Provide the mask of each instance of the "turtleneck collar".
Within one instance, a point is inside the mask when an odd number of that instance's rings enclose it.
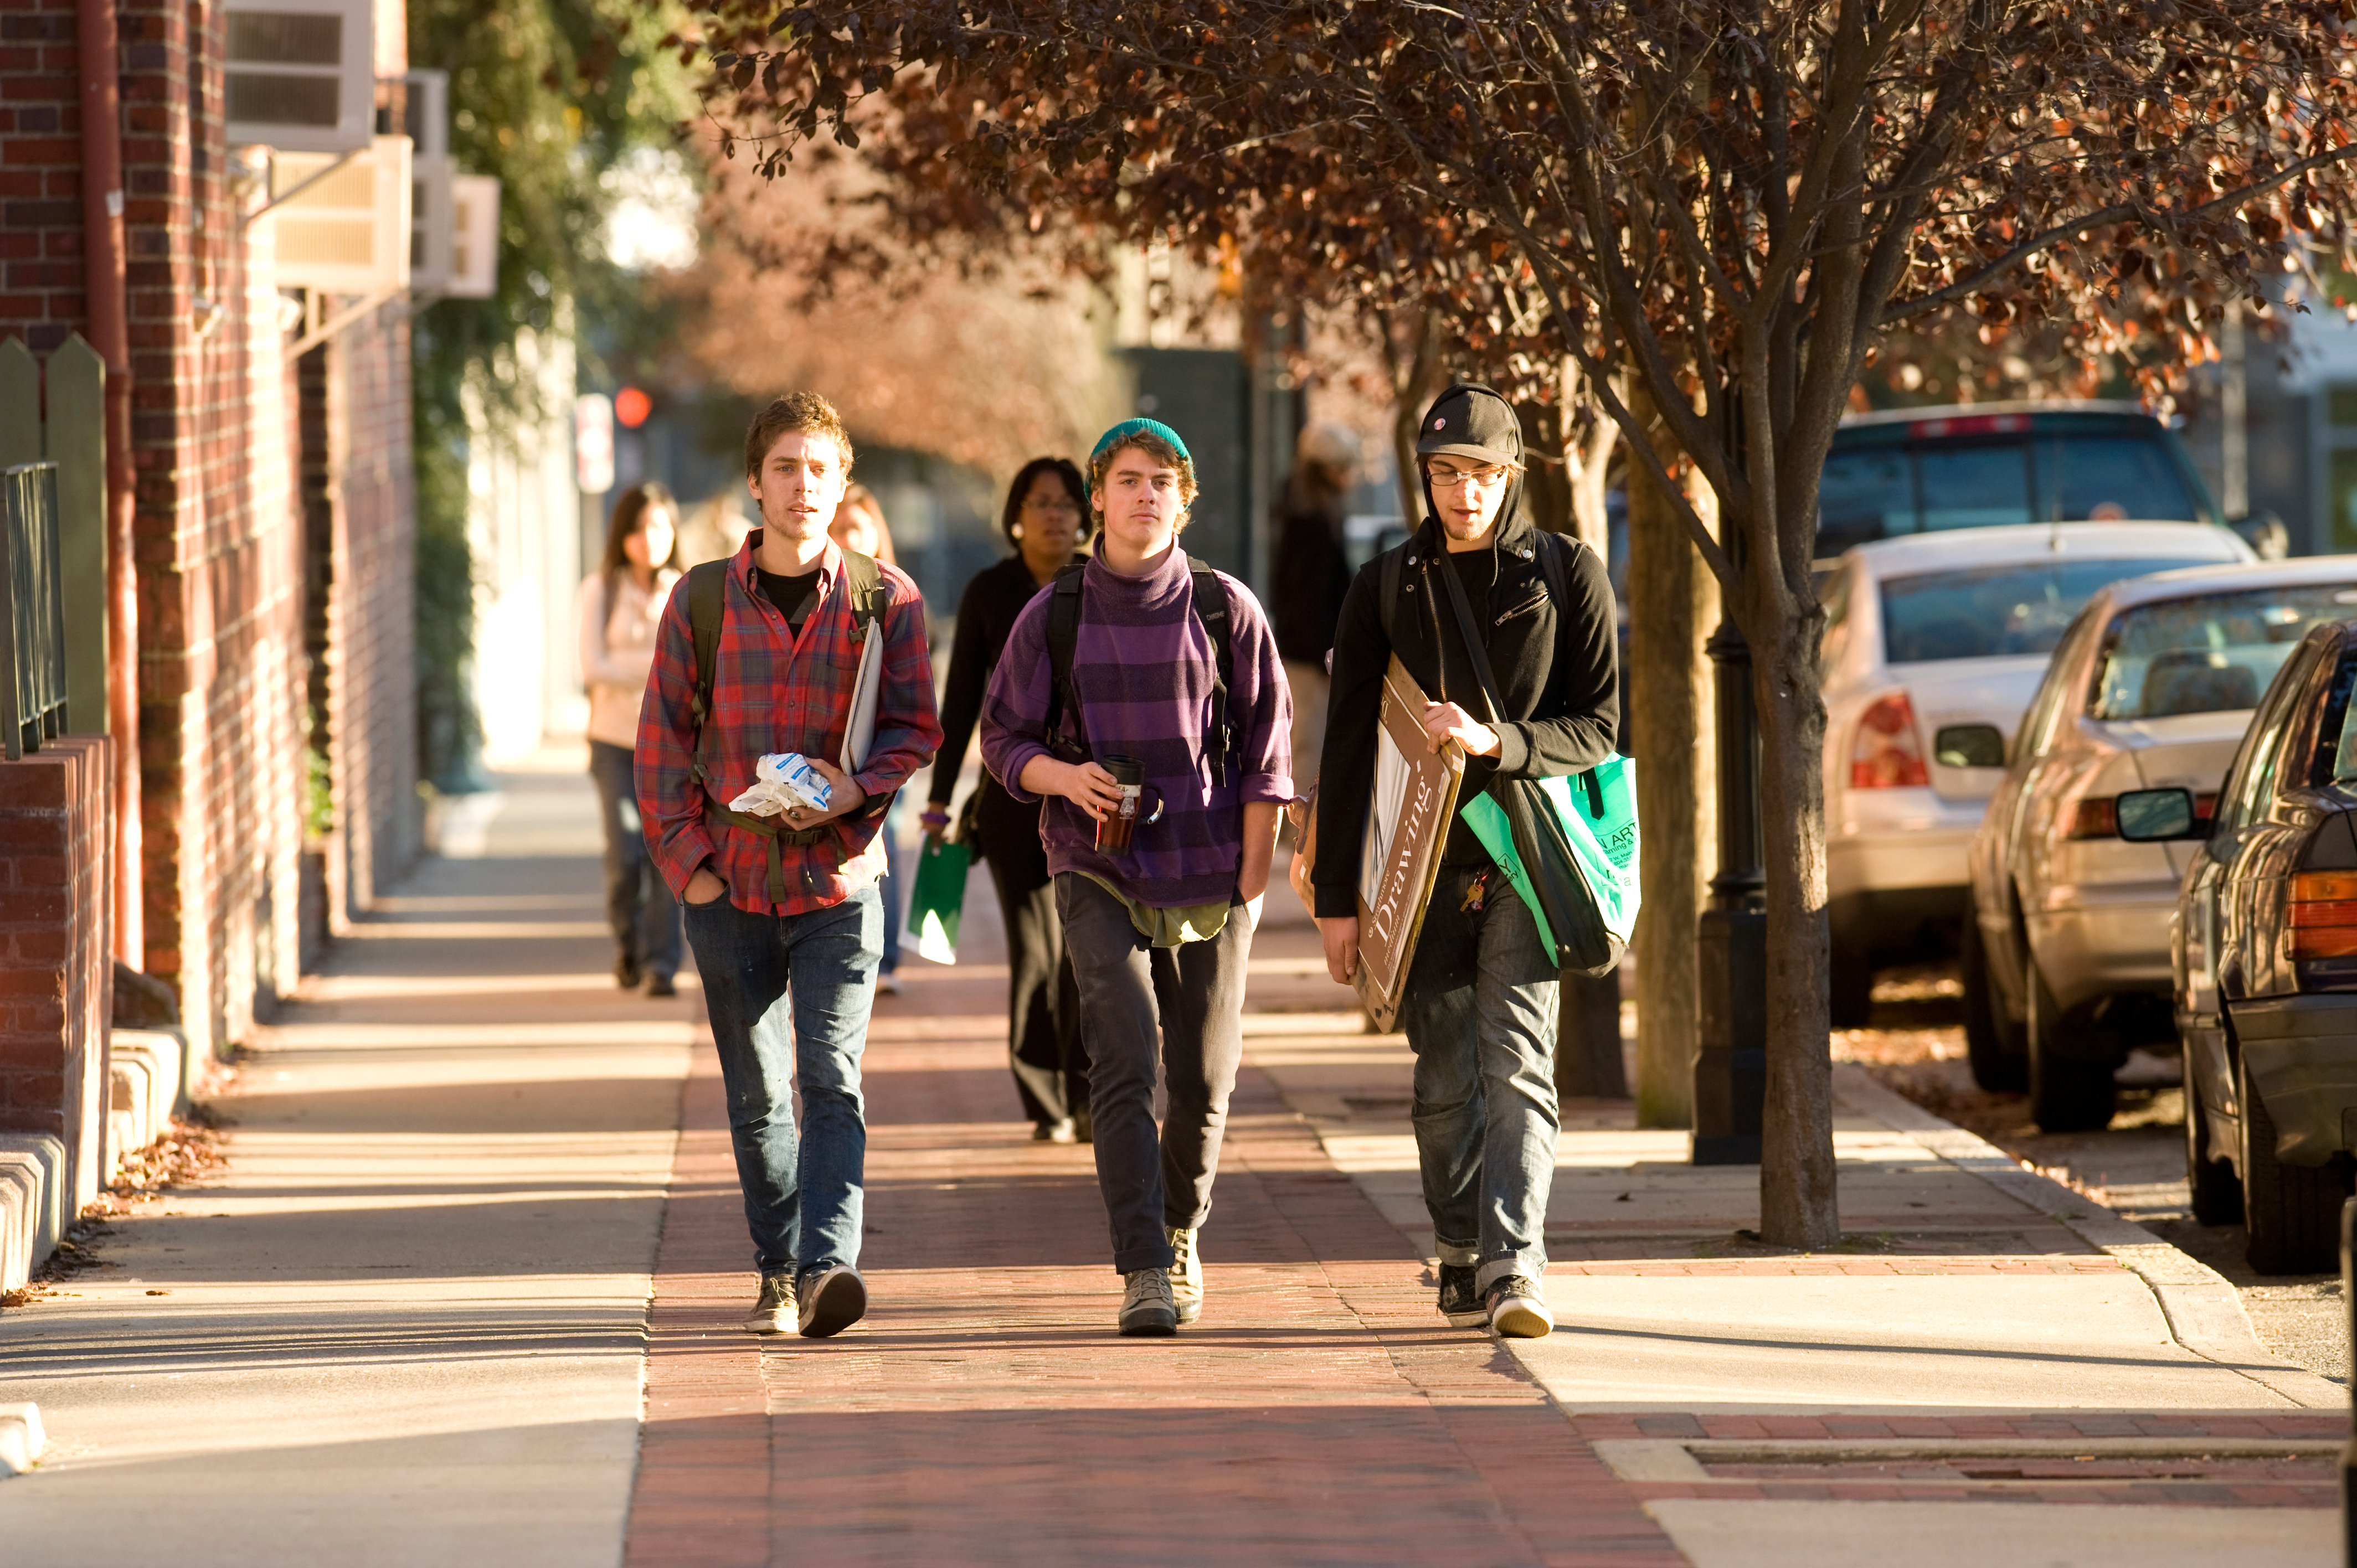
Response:
[[[1141,576],[1128,576],[1114,571],[1100,556],[1092,555],[1085,569],[1087,588],[1092,595],[1103,593],[1141,607],[1155,607],[1171,599],[1191,596],[1191,577],[1182,535],[1152,571]]]

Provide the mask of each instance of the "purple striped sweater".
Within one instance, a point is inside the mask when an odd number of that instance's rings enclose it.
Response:
[[[1082,736],[1097,761],[1114,755],[1136,758],[1166,805],[1161,821],[1136,828],[1130,853],[1109,858],[1095,852],[1092,820],[1069,800],[1051,796],[1040,814],[1040,832],[1050,872],[1087,871],[1148,908],[1177,908],[1212,902],[1232,893],[1242,856],[1242,804],[1290,799],[1290,695],[1265,612],[1245,585],[1220,573],[1229,601],[1234,684],[1230,702],[1236,738],[1224,785],[1204,748],[1216,679],[1215,650],[1191,609],[1191,580],[1183,548],[1173,548],[1153,574],[1127,579],[1093,559],[1087,564],[1073,666],[1080,711],[1061,720],[1066,734]],[[1045,639],[1051,592],[1036,595],[1017,620],[984,698],[980,730],[985,764],[1017,800],[1036,800],[1016,782],[1028,760],[1048,752],[1040,738],[1052,679]]]

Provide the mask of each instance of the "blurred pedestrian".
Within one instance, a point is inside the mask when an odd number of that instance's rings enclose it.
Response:
[[[896,791],[888,806],[880,833],[886,854],[886,872],[877,884],[884,913],[884,942],[876,987],[882,994],[899,994],[897,971],[899,966],[906,880],[899,832],[901,817],[899,794]],[[868,555],[878,561],[898,565],[889,529],[879,502],[866,485],[849,484],[828,532],[839,547]]]
[[[583,581],[576,600],[579,669],[589,697],[589,770],[598,791],[604,832],[607,913],[616,943],[615,977],[625,991],[645,982],[650,997],[676,995],[674,976],[682,958],[681,918],[676,899],[651,861],[631,782],[642,698],[653,659],[657,630],[669,594],[679,575],[675,564],[679,510],[669,491],[655,482],[624,491],[613,506],[599,568]]]
[[[1293,699],[1293,751],[1297,788],[1305,791],[1315,783],[1325,725],[1329,680],[1327,660],[1351,575],[1345,547],[1346,503],[1360,461],[1359,439],[1344,426],[1324,422],[1308,424],[1298,435],[1296,463],[1275,507],[1276,555],[1273,566],[1272,622]]]
[[[1376,776],[1383,682],[1393,657],[1433,700],[1422,717],[1431,748],[1454,741],[1465,756],[1464,800],[1501,781],[1576,775],[1612,756],[1619,718],[1615,605],[1605,564],[1590,548],[1538,530],[1525,504],[1525,459],[1517,416],[1490,388],[1459,384],[1441,393],[1420,423],[1417,453],[1426,516],[1413,536],[1356,574],[1336,637],[1331,720],[1326,735],[1313,908],[1332,979],[1350,984],[1359,964],[1361,837]],[[1451,1326],[1484,1325],[1503,1337],[1542,1337],[1554,1326],[1544,1292],[1545,1222],[1560,1126],[1555,1061],[1559,970],[1530,907],[1461,816],[1450,825],[1404,990],[1399,1015],[1415,1059],[1411,1109],[1424,1196],[1439,1252],[1437,1308]]]
[[[1089,1075],[1077,993],[1040,832],[1040,804],[1017,800],[985,769],[968,813],[980,854],[989,865],[1002,913],[1009,962],[1009,1064],[1023,1109],[1039,1142],[1090,1142]],[[938,838],[950,827],[949,809],[987,685],[1020,611],[1059,572],[1075,562],[1088,532],[1085,487],[1078,468],[1066,458],[1039,457],[1020,468],[1007,492],[1000,526],[1018,553],[976,574],[962,596],[942,698],[943,743],[932,768],[930,805],[921,820],[928,835]]]
[[[1203,1309],[1200,1230],[1208,1217],[1225,1118],[1242,1053],[1241,1011],[1251,945],[1271,866],[1280,805],[1289,799],[1289,703],[1276,651],[1259,604],[1241,582],[1189,560],[1177,538],[1199,484],[1184,442],[1167,424],[1135,418],[1109,429],[1091,456],[1091,499],[1100,532],[1092,560],[1035,596],[1017,618],[985,693],[981,718],[985,762],[1017,800],[1044,800],[1040,828],[1080,997],[1090,1065],[1095,1161],[1125,1291],[1116,1323],[1123,1336],[1168,1336]],[[1168,1098],[1158,1135],[1153,1106],[1158,1067]]]
[[[745,1326],[756,1333],[831,1337],[865,1316],[867,1292],[856,1268],[863,1231],[865,1124],[860,1071],[882,942],[877,834],[885,804],[939,746],[924,609],[914,583],[894,566],[845,552],[828,534],[852,467],[852,444],[836,410],[813,392],[777,398],[755,418],[746,438],[748,484],[762,521],[731,560],[697,565],[664,612],[642,718],[636,783],[648,833],[665,879],[682,897],[721,1066],[736,1160],[761,1289]],[[741,812],[729,806],[753,785],[759,758],[775,751],[799,753],[828,786],[824,805],[799,802],[771,816]],[[844,768],[865,638],[882,638],[871,742]]]

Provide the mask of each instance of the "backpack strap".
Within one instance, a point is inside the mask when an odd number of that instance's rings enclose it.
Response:
[[[1205,736],[1205,755],[1214,760],[1219,785],[1229,783],[1229,762],[1236,742],[1230,704],[1234,673],[1229,600],[1213,567],[1189,554],[1188,561],[1191,575],[1193,613],[1211,640],[1215,653],[1215,683],[1211,711],[1211,727]]]
[[[696,674],[690,702],[690,717],[694,732],[690,772],[700,785],[708,781],[705,759],[705,734],[711,711],[718,648],[725,617],[726,574],[730,562],[726,558],[696,564],[689,569],[685,585]]]
[[[1068,762],[1085,756],[1085,749],[1061,740],[1060,727],[1067,701],[1077,711],[1077,696],[1071,693],[1082,607],[1082,583],[1086,563],[1076,563],[1059,571],[1052,580],[1046,640],[1050,667],[1050,689],[1040,738],[1050,753]]]
[[[888,592],[884,585],[879,563],[872,556],[844,549],[845,570],[844,576],[845,590],[855,621],[855,644],[862,641],[880,621],[888,602]]]

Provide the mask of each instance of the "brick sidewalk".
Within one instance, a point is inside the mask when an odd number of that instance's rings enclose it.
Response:
[[[1006,1074],[996,982],[931,974],[878,1010],[867,1056],[869,1318],[836,1341],[756,1340],[738,1326],[753,1290],[715,1060],[705,1051],[684,1091],[682,1139],[653,1289],[645,1432],[625,1558],[632,1565],[824,1562],[1104,1563],[1455,1562],[1601,1568],[1683,1563],[1671,1542],[1520,1366],[1480,1334],[1441,1326],[1420,1262],[1256,1070],[1240,1081],[1206,1243],[1208,1305],[1203,1320],[1171,1341],[1122,1341],[1111,1330],[1119,1294],[1088,1149],[1031,1144]]]

